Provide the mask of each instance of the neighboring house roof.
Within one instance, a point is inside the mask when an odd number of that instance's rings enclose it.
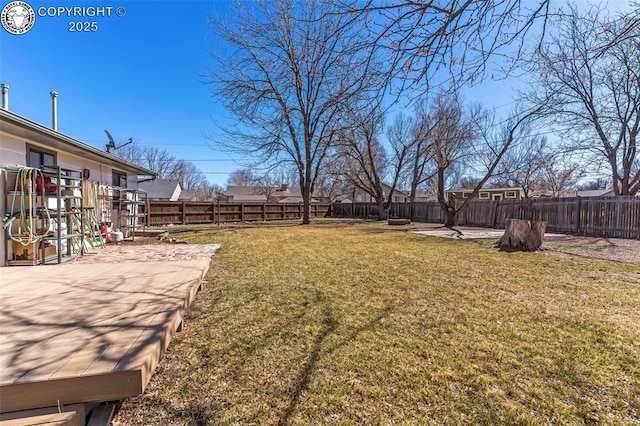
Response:
[[[224,194],[230,201],[267,201],[267,193],[268,192],[271,199],[278,199],[279,203],[284,199],[297,201],[287,201],[288,202],[302,202],[302,196],[299,186],[283,187],[278,186],[269,188],[270,189],[266,191],[264,187],[258,186],[228,186]],[[317,197],[317,195],[313,193],[313,197]],[[318,202],[312,199],[311,202]],[[297,200],[299,197],[300,201]]]
[[[0,108],[0,119],[1,123],[0,130],[16,135],[33,142],[40,143],[51,149],[56,149],[102,163],[136,175],[156,176],[155,172],[125,160],[115,155],[106,152],[28,119],[22,116],[7,110]]]
[[[267,199],[266,195],[261,192],[260,187],[254,186],[228,186],[224,194],[229,201],[266,201]]]
[[[303,203],[303,199],[300,195],[300,197],[296,196],[289,196],[291,197],[286,197],[277,201],[280,203]],[[313,203],[316,203],[320,201],[318,199],[312,198],[310,201]]]
[[[159,200],[177,201],[180,197],[183,191],[179,181],[175,180],[161,179],[155,179],[157,180],[147,181],[139,183],[139,189],[146,191],[148,199]]]
[[[267,200],[266,196],[264,195],[233,195],[230,201],[262,201],[266,202]],[[230,196],[229,194],[228,194],[227,195],[228,200]]]
[[[612,197],[616,195],[612,189],[599,189],[597,190],[588,190],[576,191],[576,196],[579,197]]]
[[[399,196],[410,197],[410,193],[397,188],[394,191],[394,195]],[[381,184],[381,185],[385,194],[388,196],[391,189],[391,186],[384,183]]]
[[[182,190],[179,195],[178,200],[184,200],[186,201],[191,200],[195,197],[195,193],[194,191]]]

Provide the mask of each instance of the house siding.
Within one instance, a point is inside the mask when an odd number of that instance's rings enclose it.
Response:
[[[56,148],[25,136],[39,134],[41,126],[36,123],[30,124],[27,129],[8,124],[3,121],[0,131],[0,168],[13,167],[23,167],[28,164],[27,157],[27,146],[38,148],[42,148],[42,150],[56,153],[56,166],[77,170],[88,169],[90,174],[89,181],[97,182],[102,184],[111,185],[113,169],[126,173],[129,188],[137,188],[138,182],[138,172],[147,171],[132,164],[129,168],[124,165],[120,168],[109,165],[115,161],[106,155],[103,162],[86,158],[78,154],[68,151],[79,151],[77,146],[67,151],[61,148],[66,142],[60,141],[70,137],[60,134],[60,138],[53,136],[47,137]],[[3,217],[7,207],[7,196],[4,192],[5,184],[5,175],[4,170],[0,175],[0,188],[3,193],[0,199],[0,211]],[[3,229],[0,241],[0,266],[5,266],[6,252],[5,242],[7,238],[6,233]],[[12,118],[10,113],[2,111],[3,115],[7,114]],[[78,140],[75,144],[82,144]],[[96,150],[92,146],[88,149]],[[96,158],[96,154],[91,155]]]

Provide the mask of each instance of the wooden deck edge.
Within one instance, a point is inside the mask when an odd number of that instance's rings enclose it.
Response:
[[[161,358],[168,347],[183,319],[185,313],[195,298],[201,283],[209,269],[209,261],[198,262],[199,273],[193,275],[176,307],[159,338],[134,356],[130,357],[125,356],[111,373],[54,379],[32,382],[5,384],[0,385],[0,414],[8,413],[45,407],[62,407],[77,403],[111,401],[139,395],[143,393]]]
[[[129,370],[97,375],[48,380],[36,382],[19,383],[0,386],[0,412],[4,419],[4,413],[47,407],[55,407],[84,402],[117,400],[127,397],[139,395],[143,392],[142,377],[142,370]]]
[[[53,407],[29,410],[0,414],[0,426],[54,425],[77,426],[84,426],[86,417],[86,407],[83,403],[59,407]]]
[[[163,355],[169,346],[175,335],[181,327],[184,315],[195,298],[200,287],[200,283],[208,269],[208,261],[203,270],[204,272],[191,283],[189,290],[176,310],[167,325],[161,338],[153,345],[147,348],[145,352],[150,355],[144,357],[140,368],[142,377],[142,385],[143,393]]]

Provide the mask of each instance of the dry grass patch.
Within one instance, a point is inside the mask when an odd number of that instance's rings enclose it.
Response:
[[[580,424],[584,423],[629,424],[640,423],[640,267],[579,258],[561,258],[538,253],[506,253],[495,250],[489,242],[455,241],[396,232],[384,232],[374,227],[356,225],[337,228],[301,227],[219,230],[180,235],[190,242],[223,244],[210,284],[196,300],[184,330],[174,342],[144,396],[125,401],[115,424],[536,424]]]

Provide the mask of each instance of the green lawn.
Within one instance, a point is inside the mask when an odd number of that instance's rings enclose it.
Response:
[[[639,266],[559,256],[551,253],[499,252],[488,242],[448,240],[400,232],[384,231],[376,226],[355,225],[343,227],[303,226],[213,230],[181,235],[181,239],[198,243],[221,243],[223,247],[213,263],[216,271],[188,314],[185,330],[174,340],[144,396],[126,401],[114,424],[490,424],[640,424],[640,270]]]

